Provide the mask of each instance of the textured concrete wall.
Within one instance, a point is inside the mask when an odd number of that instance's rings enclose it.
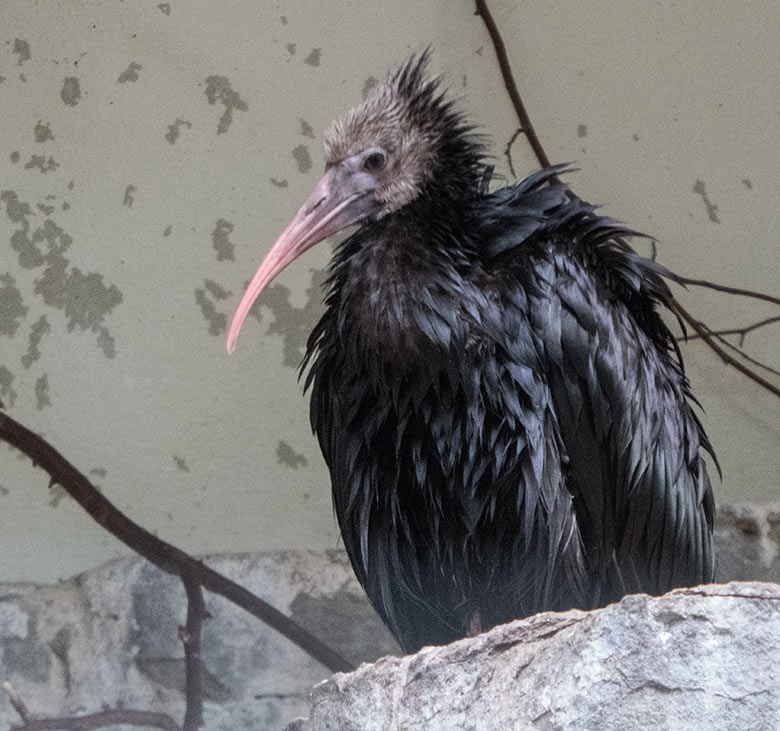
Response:
[[[0,5],[0,397],[16,418],[43,433],[139,522],[192,552],[334,547],[338,544],[323,463],[310,432],[295,370],[306,335],[316,320],[328,245],[313,250],[265,293],[232,358],[224,354],[225,329],[245,282],[320,173],[322,130],[389,67],[432,42],[436,66],[473,116],[494,138],[499,172],[509,175],[502,151],[516,126],[484,28],[467,0],[380,2],[122,2],[57,3],[40,0],[4,0]],[[606,204],[606,211],[660,238],[659,258],[680,272],[772,292],[780,291],[777,209],[780,192],[777,165],[780,10],[776,1],[692,3],[493,1],[526,102],[551,157],[582,168],[571,180],[580,195]],[[0,445],[0,578],[44,580],[67,576],[123,551],[19,456]],[[685,346],[686,360],[725,472],[720,499],[768,502],[778,497],[780,404],[723,367],[702,346]],[[687,307],[715,325],[742,324],[770,314],[768,308],[696,290],[681,296]],[[750,352],[768,362],[779,362],[777,328],[748,336]],[[521,139],[513,146],[515,167],[521,175],[535,166]]]

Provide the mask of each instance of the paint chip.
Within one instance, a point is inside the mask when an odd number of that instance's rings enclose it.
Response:
[[[701,196],[704,202],[709,220],[716,223],[721,223],[717,214],[718,206],[710,201],[705,190],[705,185],[703,180],[697,179],[693,187],[693,192]]]
[[[582,138],[586,138],[588,133],[588,130],[587,125],[581,124],[578,125],[577,133],[578,137]]]
[[[78,77],[65,77],[60,95],[64,103],[69,106],[75,107],[78,103],[81,97],[80,83]]]
[[[322,312],[322,286],[327,277],[327,270],[313,270],[311,284],[306,291],[307,300],[303,307],[297,308],[292,305],[290,299],[290,290],[282,284],[271,285],[264,291],[262,301],[264,307],[268,307],[275,317],[266,330],[266,335],[281,335],[283,340],[283,365],[297,369],[305,352],[306,343],[313,326]],[[253,307],[258,306],[259,299]],[[259,320],[259,310],[257,316]]]
[[[171,455],[177,467],[182,471],[188,473],[190,472],[190,470],[186,463],[184,459],[176,455]]]
[[[192,124],[190,121],[179,118],[177,118],[172,125],[167,126],[168,131],[165,135],[165,139],[171,144],[174,144],[180,135],[180,129],[185,126],[188,130],[192,128]]]
[[[171,4],[169,3],[159,3],[157,6],[158,10],[159,8],[163,14],[167,16],[170,16],[171,12]]]
[[[52,330],[46,315],[42,315],[32,326],[30,330],[27,351],[21,358],[21,363],[25,369],[29,369],[32,364],[40,359],[41,353],[39,346],[42,339],[46,335]]]
[[[137,190],[136,186],[130,183],[126,188],[124,193],[123,200],[123,205],[129,208],[133,206],[134,200],[134,194]]]
[[[217,261],[222,261],[226,260],[235,261],[234,252],[234,246],[229,240],[229,235],[234,229],[234,224],[224,219],[218,219],[216,226],[212,234],[212,245],[217,253]]]
[[[138,71],[142,70],[142,65],[134,61],[129,64],[128,68],[119,75],[117,82],[121,84],[129,82],[136,82],[139,78]]]
[[[28,162],[25,164],[24,169],[37,169],[42,173],[47,173],[55,170],[60,166],[50,155],[47,160],[46,155],[41,155],[33,154]]]
[[[311,125],[304,119],[300,119],[301,129],[300,135],[314,139],[315,139],[314,131]]]
[[[217,130],[217,134],[222,134],[227,132],[233,120],[233,110],[248,111],[248,106],[233,89],[229,81],[226,77],[213,75],[206,78],[206,88],[205,92],[210,105],[214,105],[218,102],[225,106],[225,111],[220,119]]]
[[[203,316],[209,324],[208,330],[211,335],[220,335],[227,330],[227,317],[224,313],[218,312],[213,302],[208,296],[209,293],[214,299],[219,300],[225,299],[232,294],[212,280],[205,279],[204,282],[204,287],[195,290],[195,299],[196,303],[200,308]]]
[[[14,376],[10,370],[4,366],[0,365],[0,395],[6,407],[13,407],[17,397],[17,393],[13,388],[12,383],[13,385]]]
[[[316,67],[320,65],[321,53],[321,48],[313,48],[306,58],[305,58],[303,62],[311,66]]]
[[[36,407],[39,412],[46,407],[52,405],[49,395],[49,386],[47,373],[37,378],[35,385]]]
[[[362,95],[364,99],[368,96],[372,89],[374,89],[379,83],[378,79],[373,76],[369,76],[365,81],[362,90]]]
[[[10,273],[0,274],[0,335],[13,336],[28,312],[28,307],[24,305],[22,295]]]
[[[40,143],[55,139],[55,137],[51,131],[49,123],[42,123],[40,120],[35,126],[34,130],[35,142]]]
[[[296,162],[299,172],[306,173],[312,169],[312,159],[307,147],[304,144],[296,147],[292,150],[292,154]]]
[[[293,448],[289,444],[284,441],[279,441],[276,452],[277,462],[292,468],[296,469],[301,466],[307,466],[308,462],[306,458],[303,454],[295,452]]]
[[[31,58],[31,54],[29,42],[23,39],[15,38],[14,42],[13,53],[19,56],[17,63],[20,67],[25,61],[29,61]]]

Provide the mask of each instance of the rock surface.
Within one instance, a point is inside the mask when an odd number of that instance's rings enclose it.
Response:
[[[0,682],[10,682],[34,716],[46,717],[90,713],[118,705],[167,712],[179,721],[183,718],[183,655],[177,628],[185,622],[185,598],[181,583],[140,559],[121,559],[56,585],[0,584]],[[312,714],[310,723],[299,728],[348,728],[349,716],[336,716],[323,726],[324,696],[337,700],[341,684],[357,699],[351,676],[339,677],[316,692],[313,712],[308,698],[312,686],[328,677],[328,671],[262,623],[226,601],[206,593],[206,606],[212,618],[204,624],[202,654],[205,667],[205,728],[209,731],[278,731],[296,717]],[[373,661],[398,649],[368,605],[343,552],[280,552],[210,557],[206,562],[284,611],[355,663]],[[728,702],[743,710],[746,717],[763,704],[776,701],[773,690],[742,697],[743,672],[757,672],[757,658],[771,650],[756,643],[756,636],[765,634],[767,644],[780,635],[769,620],[751,623],[743,615],[756,601],[775,606],[774,599],[745,598],[738,600],[723,596],[720,611],[735,615],[716,625],[692,616],[655,635],[660,625],[654,610],[641,608],[648,598],[633,598],[604,612],[635,624],[635,634],[647,640],[646,657],[666,668],[669,642],[663,632],[703,638],[705,628],[718,625],[733,633],[711,634],[712,647],[744,640],[723,650],[721,662],[728,670],[717,670],[718,655],[710,653],[706,672],[733,673],[720,676],[727,695],[707,690],[690,691],[701,705],[687,725],[666,725],[659,728],[710,728],[697,722]],[[780,581],[780,509],[720,506],[716,531],[721,580]],[[646,696],[659,712],[682,706],[680,687],[700,687],[657,679],[661,685],[644,685],[631,674],[623,687],[611,667],[625,671],[622,658],[630,644],[622,639],[615,655],[574,678],[572,660],[554,670],[555,684],[540,676],[538,688],[527,691],[535,704],[562,700],[565,689],[584,688],[566,711],[550,706],[556,718],[577,718],[578,709],[592,708],[595,692],[588,684],[592,678],[602,678],[602,695],[625,693],[629,703]],[[570,628],[557,628],[551,638],[570,635],[584,658],[597,656],[608,644],[588,644],[579,636],[601,613],[580,617]],[[423,678],[425,663],[450,650],[429,648],[413,659],[381,660],[375,671],[409,665]],[[467,678],[479,678],[479,688],[488,683],[488,674],[475,676],[469,662],[454,663],[449,685],[468,690]],[[0,730],[20,723],[5,694],[0,691]],[[547,615],[526,623],[534,647],[540,646],[544,623],[554,621]],[[757,715],[754,723],[728,727],[733,729],[780,728],[774,717]],[[550,720],[543,714],[530,729],[589,728]],[[370,714],[368,728],[407,728],[385,717]],[[377,685],[361,703],[387,703]],[[491,728],[492,711],[484,718],[462,728]],[[467,653],[476,658],[486,638],[476,638]],[[691,593],[685,601],[701,601],[709,607],[714,598]],[[759,668],[770,677],[778,663]],[[369,677],[372,670],[363,667],[355,677]],[[450,699],[449,706],[466,708],[465,702]],[[436,728],[436,716],[419,728]],[[512,653],[493,650],[495,661]],[[698,651],[691,656],[691,667],[703,657]],[[393,679],[393,688],[399,693],[406,686]],[[618,725],[594,725],[594,729],[622,728]],[[418,718],[429,712],[418,706]],[[445,723],[438,728],[459,729]]]
[[[108,705],[170,713],[180,724],[184,713],[184,661],[177,628],[186,622],[186,601],[181,581],[161,572],[143,559],[121,559],[57,585],[0,584],[0,682],[9,682],[34,718],[93,713]],[[206,608],[212,617],[204,623],[202,637],[205,689],[205,729],[217,731],[278,731],[292,719],[307,713],[310,688],[331,673],[260,621],[223,599],[205,592]],[[365,600],[344,552],[279,552],[211,557],[205,562],[286,613],[357,665],[398,649]],[[0,728],[4,731],[21,722],[0,688]]]
[[[313,693],[313,707],[309,720],[292,723],[287,731],[499,731],[532,729],[538,731],[623,731],[627,729],[780,730],[780,586],[763,583],[732,583],[679,590],[661,597],[634,595],[604,609],[588,612],[546,613],[495,628],[489,633],[443,647],[429,647],[412,656],[383,659],[349,674],[338,674],[318,686]]]

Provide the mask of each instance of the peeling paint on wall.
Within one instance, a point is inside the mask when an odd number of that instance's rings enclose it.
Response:
[[[22,356],[21,361],[24,368],[29,369],[32,364],[40,359],[41,353],[39,346],[43,337],[51,331],[51,327],[47,319],[46,315],[42,315],[32,326],[30,330],[28,348],[26,353]]]
[[[123,198],[123,205],[129,208],[131,207],[134,201],[134,194],[137,190],[137,186],[130,184],[126,187]]]
[[[205,92],[210,105],[214,105],[218,102],[224,106],[225,110],[218,124],[217,133],[222,134],[227,132],[233,120],[233,110],[248,111],[248,106],[233,89],[228,79],[223,76],[211,75],[206,80],[206,88]]]
[[[18,55],[17,65],[21,66],[26,61],[31,59],[30,45],[27,41],[16,37],[14,41],[13,53]]]
[[[295,451],[287,442],[281,440],[278,444],[276,452],[277,462],[286,466],[296,469],[301,466],[308,466],[308,461],[304,455]]]
[[[121,84],[129,82],[134,82],[138,80],[139,76],[138,72],[143,68],[141,64],[134,61],[129,64],[128,68],[119,75],[117,82]]]
[[[48,377],[45,373],[37,379],[35,385],[36,408],[39,412],[44,408],[52,405],[49,396],[49,388]]]
[[[195,299],[196,303],[200,308],[202,315],[209,325],[208,332],[213,335],[220,335],[226,331],[227,327],[227,315],[218,311],[213,301],[219,301],[227,299],[232,293],[226,290],[212,280],[206,279],[204,282],[204,287],[195,290]],[[213,299],[209,300],[209,294]]]
[[[224,219],[219,219],[212,234],[212,245],[217,253],[217,261],[221,261],[226,260],[235,261],[234,252],[234,246],[229,240],[229,234],[234,230],[234,224]]]
[[[0,396],[5,406],[10,407],[14,406],[17,396],[17,392],[14,390],[13,385],[14,377],[12,373],[7,367],[0,365]]]
[[[74,107],[77,105],[81,97],[80,83],[78,77],[65,77],[60,94],[61,98],[66,105]]]
[[[290,290],[282,284],[272,285],[264,291],[262,304],[270,309],[275,318],[265,333],[269,335],[281,335],[283,339],[283,365],[297,369],[303,356],[309,335],[322,310],[322,286],[327,276],[327,270],[313,270],[311,286],[306,290],[307,300],[302,308],[293,307],[290,301]]]
[[[362,95],[365,100],[368,95],[379,83],[378,79],[373,76],[369,76],[365,81],[362,90]]]
[[[189,474],[190,470],[188,466],[187,467],[186,461],[182,458],[176,455],[171,455],[178,469]]]
[[[717,214],[718,206],[711,202],[705,190],[705,185],[703,180],[696,180],[692,190],[696,194],[700,195],[705,205],[709,220],[716,223],[721,223]]]
[[[25,269],[45,267],[40,277],[34,281],[33,293],[41,296],[45,305],[63,311],[68,331],[89,329],[98,334],[97,343],[107,358],[113,358],[116,352],[114,339],[104,325],[105,318],[122,302],[122,294],[115,285],[105,285],[102,273],[86,272],[76,267],[70,267],[65,254],[74,241],[51,217],[45,219],[42,226],[33,227],[34,213],[29,203],[21,201],[14,191],[1,191],[0,203],[4,203],[8,219],[18,227],[10,237],[11,248],[18,253],[18,264]]]
[[[301,129],[300,135],[314,139],[315,139],[315,134],[312,126],[304,119],[300,119]]]
[[[16,285],[14,278],[8,272],[0,276],[0,335],[14,336],[21,323],[29,309],[24,305],[22,296]]]
[[[291,151],[299,171],[302,173],[306,173],[312,169],[312,160],[308,149],[304,144],[296,147]]]
[[[40,143],[56,139],[51,130],[49,123],[43,123],[40,121],[35,125],[34,130],[35,142]]]
[[[190,121],[179,118],[177,118],[172,125],[167,126],[168,131],[165,135],[165,139],[171,144],[174,144],[179,137],[181,128],[185,126],[188,130],[192,128],[192,124]]]
[[[47,160],[46,156],[42,155],[33,154],[30,159],[25,165],[25,169],[37,169],[42,173],[47,173],[55,170],[59,168],[59,164],[50,155]]]
[[[304,60],[304,63],[316,67],[320,65],[321,52],[321,48],[313,48]]]

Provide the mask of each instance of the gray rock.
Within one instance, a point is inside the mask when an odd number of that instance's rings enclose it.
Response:
[[[185,623],[185,598],[181,583],[140,559],[122,559],[54,586],[0,583],[0,681],[9,682],[35,716],[57,716],[90,713],[118,705],[170,713],[178,721],[182,720],[184,667],[177,628]],[[259,621],[221,598],[206,593],[206,606],[212,617],[204,624],[202,655],[204,661],[206,730],[279,730],[295,718],[310,714],[309,694],[312,686],[328,677],[328,671]],[[278,551],[265,553],[210,557],[205,562],[278,607],[357,665],[399,650],[367,603],[343,552]],[[780,580],[780,509],[720,506],[716,537],[721,581],[740,579]],[[656,698],[659,709],[673,708],[680,691],[632,682],[637,690],[627,695],[630,701],[643,696]],[[568,675],[561,676],[559,666],[550,678],[540,677],[535,702],[555,698],[574,682]],[[453,664],[451,685],[468,693],[468,677],[481,686],[489,682],[486,674],[474,676],[469,663]],[[0,690],[0,730],[20,723],[7,698]],[[339,675],[327,691],[316,690],[312,724],[321,722],[323,691],[336,698],[338,684],[347,682]],[[754,670],[758,650],[748,643],[735,663]],[[402,728],[391,717],[373,716],[369,728]],[[734,703],[749,709],[774,696],[759,694]],[[414,673],[425,675],[424,664],[433,651],[425,650],[414,661]],[[697,634],[701,621],[688,618],[676,631]],[[472,728],[493,728],[490,714],[479,721],[470,713]],[[636,620],[636,627],[650,643],[653,625]],[[327,728],[347,728],[352,716],[336,717]],[[588,688],[574,706],[585,708],[593,692]],[[542,714],[534,729],[557,728]],[[361,703],[383,700],[377,686]],[[602,677],[613,666],[624,668],[611,660],[594,677]],[[660,728],[697,728],[698,715],[686,726],[667,725]],[[756,723],[730,728],[766,728],[760,715]],[[665,645],[654,648],[656,662],[662,662]],[[605,695],[615,679],[611,674],[602,683]],[[708,708],[726,701],[713,693]],[[382,660],[375,668],[395,667],[394,661]],[[641,598],[632,598],[620,605],[622,611]],[[740,696],[738,683],[729,690],[734,698]],[[584,655],[588,643],[576,640]],[[577,681],[587,689],[587,675]],[[743,621],[735,614],[733,627]],[[589,728],[564,724],[560,728]]]
[[[169,713],[180,723],[184,712],[184,662],[177,628],[186,622],[186,601],[181,582],[140,559],[121,559],[57,585],[0,584],[0,681],[9,682],[35,718],[91,713],[110,705]],[[212,617],[203,624],[202,653],[204,664],[205,728],[209,730],[280,729],[295,717],[307,713],[310,687],[330,674],[324,667],[252,616],[222,598],[206,593],[206,608]],[[366,601],[343,552],[281,552],[211,557],[206,562],[297,620],[356,665],[399,650]],[[5,694],[0,689],[0,730],[21,723]]]
[[[425,648],[413,656],[386,658],[348,674],[337,674],[314,689],[310,719],[292,723],[287,731],[452,731],[456,730],[617,731],[640,729],[731,731],[746,729],[772,731],[780,728],[780,587],[770,583],[732,583],[679,590],[658,598],[636,594],[604,609],[588,612],[545,613],[495,628],[491,632],[447,646]]]

